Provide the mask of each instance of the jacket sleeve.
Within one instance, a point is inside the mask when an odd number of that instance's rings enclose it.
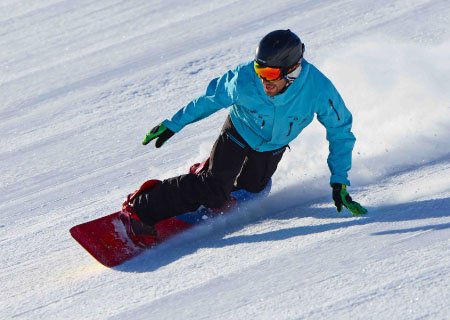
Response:
[[[217,111],[223,108],[230,107],[233,103],[233,90],[237,75],[237,69],[229,71],[221,77],[213,79],[209,84],[205,93],[196,99],[193,100],[174,114],[172,118],[164,120],[163,124],[171,130],[177,132],[187,125],[205,118]]]
[[[352,152],[356,139],[351,131],[352,123],[352,115],[346,107],[344,102],[332,83],[328,80],[327,82],[328,90],[318,98],[318,107],[317,117],[319,121],[326,129],[326,137],[329,142],[329,155],[327,161],[331,173],[330,184],[338,183],[350,185],[348,178],[348,172],[351,168],[352,162]]]

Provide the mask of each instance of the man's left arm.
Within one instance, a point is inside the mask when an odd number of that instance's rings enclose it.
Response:
[[[351,131],[352,123],[352,115],[346,107],[344,102],[339,94],[332,84],[329,82],[329,90],[326,90],[324,95],[322,95],[318,98],[317,113],[318,120],[326,129],[326,137],[329,142],[329,153],[327,161],[331,173],[330,184],[333,189],[333,199],[339,213],[342,209],[342,205],[346,207],[355,215],[364,214],[368,211],[352,199],[345,188],[351,184],[348,178],[348,173],[351,168],[352,162],[352,152],[356,139]]]
[[[331,173],[330,184],[337,183],[350,185],[348,178],[348,172],[351,168],[352,160],[352,152],[355,142],[355,137],[351,131],[352,123],[352,116],[350,112],[346,107],[338,92],[333,87],[318,98],[317,113],[318,120],[326,129],[326,137],[329,142],[329,155],[327,161]]]

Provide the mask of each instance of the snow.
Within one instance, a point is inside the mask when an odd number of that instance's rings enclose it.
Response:
[[[203,0],[130,1],[4,0],[0,3],[0,230],[0,319],[350,319],[450,319],[450,66],[447,59],[450,51],[450,8],[446,0],[315,1],[299,0],[265,1]],[[227,114],[224,110],[186,128],[160,149],[139,144],[147,131],[205,90],[208,81],[240,63],[251,59],[259,39],[269,31],[290,27],[306,44],[306,57],[333,81],[354,115],[354,130],[357,140],[352,164],[350,194],[370,210],[366,217],[353,217],[347,212],[338,214],[331,203],[325,130],[316,122],[306,129],[286,153],[275,176],[271,195],[263,201],[249,204],[242,213],[223,217],[189,231],[117,268],[109,269],[98,264],[68,234],[71,226],[117,210],[125,196],[147,178],[164,178],[185,172],[189,165],[206,157]]]

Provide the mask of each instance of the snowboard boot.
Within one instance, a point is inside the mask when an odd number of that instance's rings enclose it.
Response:
[[[207,171],[209,166],[209,162],[210,158],[207,158],[206,160],[200,163],[196,163],[189,168],[189,173],[198,175],[203,172]]]
[[[126,211],[122,210],[119,216],[126,229],[127,234],[130,239],[137,245],[141,247],[145,248],[153,246],[157,244],[159,240],[155,226],[148,225],[143,223],[136,214]]]
[[[161,181],[157,180],[147,180],[140,188],[140,189],[131,194],[129,194],[122,205],[122,209],[119,217],[126,229],[127,234],[132,241],[137,245],[144,248],[151,247],[155,245],[159,242],[159,238],[155,226],[146,224],[139,218],[134,209],[133,206],[134,201],[140,192],[144,191],[153,187]]]

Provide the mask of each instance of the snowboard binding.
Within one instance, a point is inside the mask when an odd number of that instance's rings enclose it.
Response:
[[[153,187],[161,181],[157,180],[148,180],[137,190],[133,193],[128,195],[122,205],[122,209],[119,215],[121,221],[125,227],[128,237],[138,246],[144,248],[152,247],[158,243],[159,239],[155,226],[144,224],[138,216],[133,208],[133,201],[140,193]]]

